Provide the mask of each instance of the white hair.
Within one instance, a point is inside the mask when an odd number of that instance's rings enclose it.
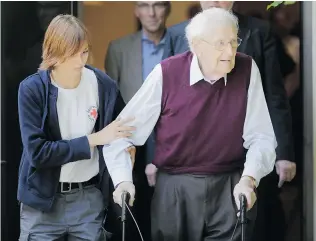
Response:
[[[196,38],[200,38],[210,33],[216,28],[227,26],[232,26],[238,33],[238,19],[231,11],[225,10],[221,8],[217,8],[213,7],[213,8],[208,9],[201,12],[191,19],[190,23],[187,26],[185,30],[186,37],[188,41],[191,52],[194,52],[192,46],[192,40]]]

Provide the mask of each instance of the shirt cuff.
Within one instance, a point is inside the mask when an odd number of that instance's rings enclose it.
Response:
[[[111,172],[110,175],[112,179],[115,188],[116,186],[122,182],[133,182],[132,173],[132,171],[127,169],[116,169]]]
[[[259,183],[261,179],[261,176],[259,172],[252,169],[248,167],[245,167],[245,168],[242,174],[242,178],[244,176],[248,176],[252,177],[255,181],[255,183],[256,189],[259,185]]]

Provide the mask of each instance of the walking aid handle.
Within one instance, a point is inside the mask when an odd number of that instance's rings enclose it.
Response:
[[[239,196],[240,204],[240,214],[241,232],[241,239],[242,241],[246,241],[246,227],[247,219],[246,215],[247,211],[247,200],[245,195],[244,194],[240,194]]]
[[[127,192],[123,192],[122,197],[122,210],[121,221],[124,222],[126,221],[126,203],[128,203],[130,196],[131,195]]]
[[[245,195],[244,194],[240,194],[239,196],[240,206],[240,212],[241,224],[246,223],[247,219],[246,221],[247,204],[247,200]]]

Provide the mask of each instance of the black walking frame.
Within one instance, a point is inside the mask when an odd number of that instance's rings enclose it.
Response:
[[[241,241],[247,241],[246,236],[247,213],[247,200],[245,195],[244,194],[240,194],[239,198],[240,204],[239,216],[236,223],[232,236],[230,241],[233,241],[234,235],[240,219],[241,229]],[[141,240],[144,241],[144,240],[141,233],[137,223],[131,211],[128,206],[128,202],[130,198],[130,194],[128,192],[124,192],[122,195],[122,213],[121,217],[122,225],[122,241],[125,241],[125,232],[126,226],[125,228],[126,220],[126,209],[128,210],[132,217],[139,232]]]

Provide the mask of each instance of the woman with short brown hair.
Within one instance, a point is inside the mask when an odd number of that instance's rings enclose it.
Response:
[[[78,19],[70,15],[59,15],[52,20],[45,34],[42,59],[39,71],[21,82],[18,95],[18,107],[23,149],[19,172],[18,199],[21,203],[21,229],[20,240],[58,240],[66,234],[70,240],[103,240],[102,225],[105,214],[105,202],[109,197],[109,177],[102,154],[102,146],[107,144],[116,139],[130,136],[134,128],[126,125],[130,119],[112,121],[124,105],[116,85],[114,81],[101,71],[86,64],[89,56],[90,43],[87,30]]]

